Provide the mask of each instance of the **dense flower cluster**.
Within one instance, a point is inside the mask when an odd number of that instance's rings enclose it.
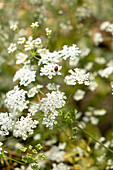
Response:
[[[18,86],[15,86],[13,90],[9,91],[6,95],[5,103],[6,103],[7,108],[11,109],[15,111],[17,110],[21,112],[25,109],[29,107],[26,105],[30,102],[25,100],[25,96],[27,92],[28,91],[24,91],[23,89],[20,90]]]
[[[36,73],[36,71],[33,71],[32,68],[31,69],[29,65],[25,65],[19,70],[18,70],[14,76],[13,80],[15,83],[16,80],[20,80],[19,84],[22,85],[27,86],[33,81],[35,81]]]
[[[67,85],[75,85],[76,83],[81,84],[85,83],[83,84],[88,85],[89,85],[89,78],[88,80],[89,76],[89,73],[85,74],[85,70],[79,69],[80,68],[75,68],[73,72],[73,70],[69,70],[69,73],[72,74],[65,77],[65,81]]]
[[[46,96],[47,96],[46,98],[42,98],[41,103],[42,103],[40,107],[40,110],[44,112],[43,124],[47,125],[45,126],[50,128],[52,129],[54,124],[57,124],[57,121],[55,119],[57,115],[58,117],[58,111],[56,109],[62,108],[65,104],[65,101],[66,97],[63,92],[57,91],[52,91],[51,93],[47,93]]]
[[[30,115],[29,113],[27,117],[23,117],[23,116],[16,122],[14,127],[13,134],[15,137],[22,137],[24,141],[25,139],[26,141],[27,136],[28,138],[27,133],[30,135],[33,134],[34,130],[33,132],[33,128],[36,128],[36,126],[38,123],[39,122],[35,120],[33,121],[31,117],[31,113]]]

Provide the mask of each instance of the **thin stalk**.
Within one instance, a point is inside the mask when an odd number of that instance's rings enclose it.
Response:
[[[25,164],[25,163],[18,161],[5,155],[4,154],[4,158],[7,158],[11,160],[20,164]]]
[[[98,143],[107,150],[113,154],[113,151],[107,147],[102,143],[95,138],[86,131],[80,127],[78,126],[80,125],[76,124],[77,128],[84,132],[86,134],[96,142]],[[79,123],[77,120],[76,123]]]

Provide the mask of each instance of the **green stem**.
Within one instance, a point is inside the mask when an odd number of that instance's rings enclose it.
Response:
[[[75,91],[76,87],[77,86],[75,86],[68,98],[66,104],[68,104],[69,100]]]
[[[4,154],[4,158],[7,158],[11,160],[20,164],[25,164],[25,163],[18,161],[5,155]]]
[[[113,154],[113,151],[107,147],[102,143],[100,142],[86,131],[80,127],[79,128],[79,124],[78,126],[79,123],[78,121],[75,122],[78,123],[78,125],[77,123],[76,125],[78,129],[79,129],[89,136],[90,137],[96,142],[98,143],[107,150]]]

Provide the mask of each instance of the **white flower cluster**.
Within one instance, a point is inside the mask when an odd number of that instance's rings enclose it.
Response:
[[[12,52],[16,51],[17,47],[15,43],[11,43],[9,47],[8,48],[8,53],[14,53]]]
[[[42,58],[38,61],[38,65],[42,64],[41,63],[45,64],[50,63],[58,63],[60,60],[60,56],[59,56],[57,51],[51,52],[48,50],[44,48],[45,49],[38,49],[37,51],[41,57]]]
[[[90,83],[88,87],[88,89],[91,89],[89,90],[94,91],[98,86],[97,82],[96,82],[95,78],[97,74],[98,73],[93,72],[95,73],[90,73],[89,79]]]
[[[0,115],[0,127],[1,125],[0,136],[10,135],[9,134],[9,130],[10,132],[13,128],[14,124],[14,120],[11,118],[13,118],[11,113],[6,113],[8,112],[4,113],[1,112]]]
[[[49,160],[53,161],[60,162],[64,161],[63,155],[64,157],[65,153],[64,149],[60,149],[58,145],[58,147],[56,146],[52,146],[50,150],[46,152],[45,153],[46,157],[47,156]]]
[[[55,109],[58,109],[64,106],[65,105],[65,101],[66,97],[63,92],[57,91],[52,91],[51,93],[47,93],[46,96],[47,96],[46,98],[42,98],[41,103],[42,103],[40,107],[40,110],[44,112],[43,124],[44,124],[51,129],[52,129],[54,124],[57,124],[57,121],[55,119],[57,115],[58,117],[58,111]]]
[[[49,64],[44,65],[44,67],[41,67],[40,72],[41,72],[40,75],[43,76],[43,75],[48,76],[49,79],[53,79],[51,78],[56,75],[61,75],[61,73],[59,71],[61,70],[62,66],[60,66],[57,64],[51,63],[47,63]],[[58,70],[55,70],[55,68],[58,68]]]
[[[58,164],[53,164],[53,169],[51,170],[70,170],[70,168],[66,165],[63,163],[59,163],[61,164],[56,165]]]
[[[39,23],[37,22],[33,23],[31,25],[32,28],[36,28],[39,27]]]
[[[18,27],[16,23],[12,25],[11,24],[10,29],[12,29],[14,31],[16,31]]]
[[[33,71],[31,67],[30,69],[30,66],[25,64],[20,70],[18,70],[14,76],[13,80],[15,83],[16,80],[20,80],[19,84],[22,85],[27,86],[33,81],[35,81],[36,73],[36,71]]]
[[[42,44],[42,40],[39,38],[38,38],[34,40],[33,41],[33,37],[31,35],[28,39],[28,41],[26,41],[26,43],[24,47],[25,47],[25,51],[30,51],[35,48],[40,48]]]
[[[46,31],[46,35],[49,36],[51,35],[52,32],[53,31],[48,28],[46,28],[45,31]]]
[[[112,96],[113,94],[113,80],[110,84],[112,89]]]
[[[83,99],[84,95],[85,95],[85,91],[84,91],[80,89],[78,89],[74,94],[73,98],[78,101],[82,99]]]
[[[0,154],[1,156],[2,148],[3,143],[1,141],[0,144]]]
[[[104,21],[100,26],[100,30],[102,31],[106,31],[111,33],[113,36],[113,23],[111,23],[108,21]]]
[[[36,126],[39,122],[35,120],[33,121],[31,117],[31,113],[30,115],[29,113],[27,117],[23,117],[23,116],[16,122],[14,127],[13,134],[15,137],[22,137],[24,141],[25,140],[27,139],[25,138],[29,137],[26,135],[30,134],[29,135],[33,134],[34,130],[33,132],[33,128],[36,128]]]
[[[37,52],[41,58],[38,62],[38,65],[41,65],[41,63],[44,64],[44,67],[41,67],[40,71],[41,71],[40,75],[42,76],[43,75],[48,76],[49,80],[50,79],[54,76],[56,75],[60,75],[62,74],[58,71],[60,71],[62,67],[57,64],[61,61],[62,61],[62,59],[66,60],[68,58],[72,59],[70,60],[75,60],[76,58],[80,53],[81,52],[78,47],[74,44],[72,46],[68,47],[67,45],[63,46],[63,50],[51,52],[49,50],[45,49],[38,49]],[[59,69],[54,69],[57,67]]]
[[[37,85],[37,86],[30,88],[31,89],[27,92],[27,96],[30,98],[36,96],[34,95],[38,93],[40,88],[43,88],[43,85]]]
[[[25,37],[20,37],[19,39],[18,37],[18,41],[17,44],[24,44],[26,40]]]
[[[73,45],[69,47],[66,45],[63,46],[63,50],[59,51],[59,55],[61,58],[62,56],[64,60],[65,60],[70,57],[71,60],[75,60],[76,58],[81,52],[77,46],[78,45],[74,44]]]
[[[99,121],[99,119],[95,116],[102,116],[106,114],[106,110],[102,109],[96,110],[95,111],[93,107],[88,107],[88,112],[87,110],[84,114],[83,121],[87,123],[90,122],[94,125],[97,125]]]
[[[30,113],[30,114],[34,116],[35,114],[39,109],[40,105],[38,104],[34,104],[30,105],[30,106],[28,110]]]
[[[103,42],[102,34],[99,32],[97,33],[95,33],[94,36],[94,43],[97,47],[101,42]]]
[[[48,83],[46,87],[48,90],[55,90],[55,91],[59,90],[60,86],[61,85],[57,85],[54,83]]]
[[[73,72],[73,70],[69,70],[69,72],[71,75],[66,76],[64,81],[65,81],[67,85],[75,85],[76,83],[81,84],[85,83],[83,84],[88,85],[89,85],[89,79],[88,81],[89,75],[89,73],[85,74],[85,70],[79,69],[80,68],[75,68]]]
[[[15,86],[13,90],[12,90],[7,93],[6,92],[6,97],[5,101],[6,105],[9,109],[13,109],[15,112],[17,110],[21,112],[25,109],[29,107],[26,105],[30,102],[25,100],[25,96],[27,92],[28,91],[24,91],[23,89],[20,90],[18,86]]]
[[[16,54],[16,60],[17,58],[16,64],[20,64],[25,62],[28,57],[28,55],[23,53],[20,53]]]
[[[104,68],[106,69],[100,69],[98,72],[98,73],[101,77],[108,78],[111,73],[112,75],[113,71],[113,66],[109,67]]]

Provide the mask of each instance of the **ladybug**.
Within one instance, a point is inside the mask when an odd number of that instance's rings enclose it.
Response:
[[[57,73],[58,70],[58,66],[55,66],[54,69]]]

